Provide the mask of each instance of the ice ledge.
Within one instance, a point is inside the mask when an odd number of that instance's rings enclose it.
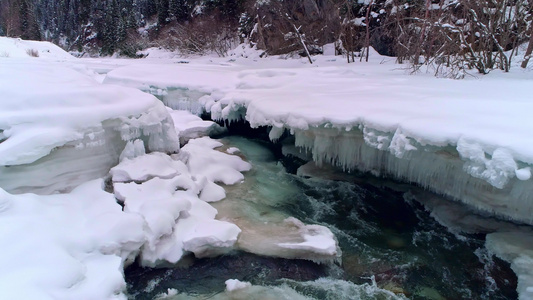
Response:
[[[365,128],[346,131],[333,128],[311,128],[307,130],[293,130],[296,146],[311,153],[314,161],[319,165],[326,163],[342,167],[346,170],[357,170],[372,173],[377,176],[385,176],[417,184],[425,188],[463,202],[478,209],[506,219],[533,224],[533,187],[528,180],[523,180],[528,176],[515,176],[527,168],[525,163],[515,162],[505,149],[496,149],[491,158],[486,157],[484,152],[477,152],[476,155],[467,156],[464,148],[450,146],[440,147],[423,145],[411,138],[407,137],[398,130],[392,135],[380,134]],[[521,170],[516,166],[524,166]]]

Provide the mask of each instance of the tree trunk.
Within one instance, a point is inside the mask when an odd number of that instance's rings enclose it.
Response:
[[[370,36],[369,32],[370,28],[370,13],[372,8],[373,2],[373,0],[371,0],[368,6],[366,14],[366,20],[365,18],[366,24],[366,39],[365,43],[366,49],[366,58],[365,56],[366,62],[368,62],[369,56],[369,43]]]
[[[525,54],[524,59],[524,60],[521,65],[522,68],[526,68],[530,58],[533,51],[533,24],[531,24],[530,37],[528,47]]]
[[[298,28],[293,24],[292,24],[295,31],[295,32],[300,40],[300,42],[306,53],[308,59],[311,65],[313,63],[311,57],[310,53],[306,45],[304,39],[303,41],[303,37],[300,33]]]
[[[421,33],[414,58],[414,64],[417,65],[419,64],[419,59],[422,49],[421,49],[424,43],[426,28],[428,21],[429,17],[431,0],[426,0],[425,12],[425,16],[423,21]]]

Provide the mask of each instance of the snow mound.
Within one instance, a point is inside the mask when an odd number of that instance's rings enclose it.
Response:
[[[250,171],[251,165],[237,156],[213,150],[224,145],[217,141],[205,137],[192,140],[182,148],[180,154],[183,160],[187,162],[192,174],[196,176],[202,176],[213,182],[220,182],[224,184],[229,185],[241,182],[244,178],[241,172]]]
[[[74,57],[56,45],[49,42],[23,40],[16,38],[0,37],[0,59],[5,58],[43,58],[51,60],[73,60]]]
[[[123,293],[126,286],[122,272],[125,263],[131,263],[144,242],[143,229],[143,220],[139,216],[123,212],[112,195],[102,190],[103,184],[102,180],[95,180],[80,186],[68,194],[42,196],[31,194],[11,195],[0,189],[1,216],[0,221],[0,246],[3,254],[0,258],[2,268],[0,284],[0,298],[5,299],[127,299]]]
[[[120,164],[110,170],[113,182],[142,181],[146,181],[154,177],[165,178],[172,178],[182,173],[187,167],[179,161],[175,161],[165,154],[160,152],[154,152],[149,154],[138,156],[132,159],[124,158]]]

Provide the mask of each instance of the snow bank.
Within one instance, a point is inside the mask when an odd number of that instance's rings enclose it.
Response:
[[[231,120],[245,118],[252,127],[272,126],[270,137],[275,141],[286,129],[296,135],[296,145],[312,153],[315,161],[335,164],[347,169],[355,168],[412,182],[462,201],[477,208],[512,220],[533,223],[533,186],[530,181],[533,162],[533,141],[530,137],[533,127],[528,112],[533,110],[533,104],[529,99],[530,82],[533,77],[531,73],[492,74],[479,79],[451,80],[434,78],[430,76],[407,76],[402,72],[391,70],[398,67],[386,62],[386,58],[375,55],[369,64],[344,64],[334,57],[317,57],[313,66],[275,59],[266,59],[265,63],[237,60],[226,62],[223,67],[216,63],[194,62],[160,68],[156,65],[128,66],[111,71],[106,81],[140,88],[196,90],[206,94],[195,98],[215,119]]]
[[[172,121],[165,107],[156,98],[134,89],[99,84],[91,78],[72,69],[53,64],[35,64],[25,60],[1,60],[0,65],[0,93],[3,99],[0,103],[0,186],[9,191],[18,193],[31,191],[44,194],[67,190],[88,180],[104,176],[117,161],[120,153],[127,141],[142,137],[150,151],[177,151],[179,144]]]
[[[126,286],[122,272],[125,263],[131,262],[144,242],[143,229],[143,219],[136,215],[124,213],[111,194],[104,192],[102,180],[95,180],[80,186],[68,194],[41,196],[31,194],[11,195],[0,189],[0,245],[3,254],[0,258],[2,269],[0,273],[0,298],[7,299],[127,299],[123,293]]]
[[[7,58],[42,58],[50,60],[72,60],[75,58],[56,45],[49,42],[23,40],[16,38],[0,37],[0,59]]]
[[[103,180],[91,181],[74,189],[71,193],[45,196],[31,194],[11,195],[0,188],[0,244],[4,254],[0,259],[3,270],[0,274],[0,298],[49,299],[126,299],[123,293],[126,287],[122,272],[125,264],[129,264],[140,254],[142,264],[148,266],[159,266],[177,263],[186,253],[192,253],[197,257],[213,256],[225,253],[233,248],[241,231],[236,225],[215,219],[218,212],[201,198],[210,201],[221,200],[220,196],[213,192],[218,186],[213,181],[223,180],[227,183],[237,183],[243,175],[237,170],[248,170],[251,166],[237,157],[214,150],[220,143],[206,138],[190,142],[192,148],[172,157],[160,152],[145,154],[143,144],[140,140],[129,142],[122,153],[122,162],[110,171],[113,180],[114,196],[103,191]],[[214,156],[218,158],[213,167],[217,170],[226,170],[229,176],[218,177],[209,171],[208,158]],[[179,161],[179,157],[187,157],[186,162]],[[123,209],[115,200],[123,202]]]

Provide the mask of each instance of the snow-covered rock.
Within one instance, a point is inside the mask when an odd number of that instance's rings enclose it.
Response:
[[[226,289],[226,291],[230,292],[241,289],[247,288],[252,286],[251,283],[247,282],[243,282],[236,279],[229,279],[225,281]]]
[[[319,254],[323,254],[332,256],[336,256],[338,248],[337,246],[337,242],[332,232],[326,227],[319,225],[306,225],[302,222],[294,218],[289,218],[284,221],[291,224],[292,224],[298,228],[304,241],[300,242],[287,242],[277,244],[281,247],[290,249],[301,250],[305,253],[308,252]]]
[[[176,263],[187,253],[192,253],[197,257],[208,257],[222,254],[232,250],[241,231],[236,225],[225,221],[216,220],[217,210],[207,203],[225,198],[225,190],[214,182],[222,181],[228,184],[238,183],[243,177],[240,172],[249,170],[251,166],[239,157],[220,152],[213,149],[222,146],[220,142],[205,137],[191,140],[181,151],[179,155],[170,156],[166,154],[157,152],[137,156],[127,155],[117,166],[111,169],[115,197],[124,204],[124,211],[141,216],[145,223],[144,235],[147,241],[141,251],[141,263],[146,266],[156,266]],[[129,153],[134,152],[134,141],[130,146],[126,146],[125,152]],[[217,171],[222,171],[227,174],[219,176]]]

